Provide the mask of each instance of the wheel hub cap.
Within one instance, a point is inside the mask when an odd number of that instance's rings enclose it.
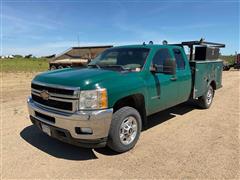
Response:
[[[212,101],[212,97],[213,93],[211,89],[209,89],[207,93],[207,104],[210,104]]]
[[[123,121],[120,127],[119,135],[121,143],[124,143],[122,144],[127,145],[133,142],[136,137],[138,128],[137,121],[135,117],[131,116],[130,116],[123,120]]]

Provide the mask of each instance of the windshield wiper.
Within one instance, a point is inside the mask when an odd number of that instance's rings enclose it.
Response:
[[[97,64],[89,64],[86,66],[91,67],[98,67],[96,68],[101,69],[101,66]]]

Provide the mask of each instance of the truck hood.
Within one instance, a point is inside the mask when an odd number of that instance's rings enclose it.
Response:
[[[65,69],[57,70],[45,72],[38,75],[32,80],[35,81],[43,83],[60,85],[74,87],[79,87],[82,89],[89,89],[89,86],[94,86],[98,83],[111,79],[117,79],[125,76],[130,73],[125,73],[107,70],[101,69],[95,69],[85,68],[81,69],[77,68],[69,68]]]

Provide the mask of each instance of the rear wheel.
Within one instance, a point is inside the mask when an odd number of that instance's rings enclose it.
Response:
[[[224,65],[223,68],[224,71],[229,71],[230,70],[230,66],[228,65]]]
[[[142,126],[141,116],[140,115],[137,110],[131,107],[124,107],[114,112],[113,117],[110,129],[108,141],[107,145],[113,150],[117,152],[124,152],[129,150],[134,147],[137,142],[139,138]]]
[[[210,85],[208,88],[207,92],[203,95],[204,96],[199,97],[198,101],[198,105],[202,108],[204,109],[208,109],[211,105],[213,100],[214,94],[214,90],[212,86]]]

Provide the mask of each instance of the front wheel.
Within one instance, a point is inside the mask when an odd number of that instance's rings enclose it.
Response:
[[[210,85],[208,88],[207,92],[206,92],[203,96],[199,97],[198,102],[199,106],[204,109],[208,109],[211,105],[213,100],[214,94],[214,90],[212,86]]]
[[[117,152],[124,152],[129,150],[134,147],[138,140],[141,132],[142,124],[141,117],[138,111],[135,109],[131,107],[123,107],[116,111],[113,115],[113,117],[110,129],[107,145],[113,150]]]

